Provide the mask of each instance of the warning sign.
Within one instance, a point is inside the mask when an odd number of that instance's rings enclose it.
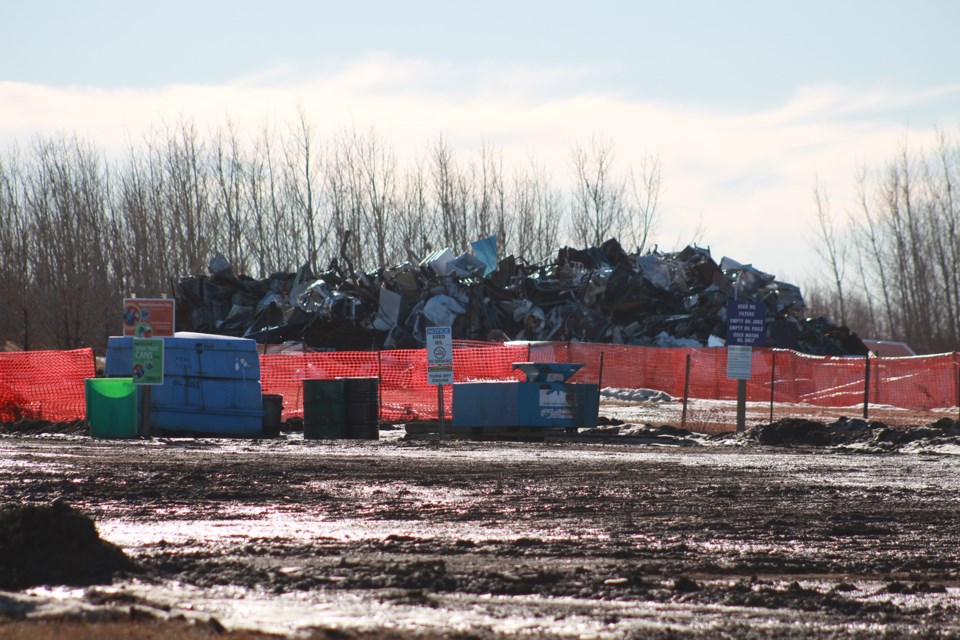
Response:
[[[435,385],[453,384],[453,358],[452,331],[451,327],[427,327],[426,332],[426,343],[428,367],[428,384]]]

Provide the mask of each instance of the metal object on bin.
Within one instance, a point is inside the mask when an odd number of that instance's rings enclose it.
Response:
[[[519,363],[513,363],[513,368],[522,371],[526,376],[526,382],[565,382],[585,365],[582,363],[546,363],[523,362]]]

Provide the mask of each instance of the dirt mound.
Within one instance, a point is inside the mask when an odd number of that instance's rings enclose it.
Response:
[[[797,418],[786,418],[775,422],[754,427],[745,434],[746,438],[765,445],[786,446],[841,447],[855,445],[861,450],[877,452],[890,452],[951,444],[960,446],[960,422],[949,418],[944,418],[924,426],[892,428],[882,423],[853,418],[841,417],[832,424]]]
[[[606,425],[599,423],[596,428],[580,430],[580,435],[589,438],[604,439],[621,438],[625,442],[638,442],[642,443],[686,446],[702,444],[702,436],[689,431],[669,425],[631,424],[617,420]]]
[[[884,429],[876,435],[877,442],[900,447],[913,443],[923,442],[933,444],[944,444],[948,442],[956,443],[960,438],[960,422],[949,418],[944,418],[925,426],[908,429]]]
[[[136,571],[136,566],[118,547],[100,539],[93,520],[58,499],[48,506],[33,505],[10,507],[0,510],[0,589],[20,589],[42,585],[63,585],[80,586],[109,583],[117,571]]]
[[[799,418],[785,418],[769,424],[758,425],[747,432],[746,437],[766,445],[838,446],[874,440],[877,434],[886,429],[886,425],[878,422],[869,422],[864,420],[842,417],[830,424]]]

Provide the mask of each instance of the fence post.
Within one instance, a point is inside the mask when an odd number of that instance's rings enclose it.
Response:
[[[770,395],[770,416],[769,420],[772,425],[774,418],[775,383],[776,381],[775,372],[776,350],[771,348],[771,373],[770,386],[771,390]]]
[[[604,365],[604,351],[601,351],[600,356],[599,370],[598,377],[598,407],[600,401],[602,397],[602,384]]]
[[[869,388],[871,371],[870,370],[870,357],[868,352],[865,358],[865,370],[864,393],[864,400],[863,419],[868,421],[869,409]]]
[[[958,353],[954,351],[953,356],[953,361],[955,368],[956,372],[955,383],[955,388],[956,398],[958,410],[958,421],[960,421],[960,362],[958,362]]]
[[[378,349],[377,353],[378,369],[378,411],[379,420],[383,421],[383,390],[382,367],[382,352]]]
[[[685,379],[683,397],[681,428],[685,429],[688,405],[689,385],[691,358],[689,352],[686,356],[685,375]]]

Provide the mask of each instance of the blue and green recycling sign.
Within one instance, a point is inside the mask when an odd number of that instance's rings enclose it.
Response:
[[[160,338],[133,338],[133,363],[132,376],[134,384],[147,385],[162,385],[164,376],[164,340]]]

